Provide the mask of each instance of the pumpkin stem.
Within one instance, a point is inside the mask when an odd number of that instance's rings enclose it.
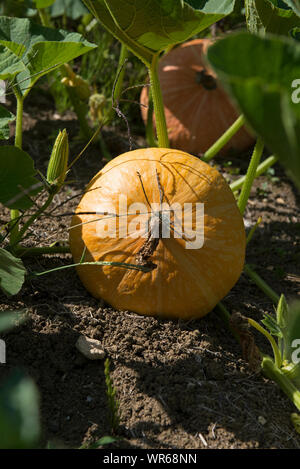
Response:
[[[199,71],[196,72],[196,83],[201,85],[207,90],[213,90],[217,88],[217,82],[215,78],[204,68],[203,70]]]
[[[164,193],[159,177],[158,171],[156,169],[156,177],[159,191],[160,203],[160,211],[155,213],[155,216],[150,218],[150,221],[148,225],[148,236],[146,240],[141,248],[138,252],[135,257],[138,264],[146,267],[153,270],[158,266],[149,260],[154,253],[159,243],[159,241],[162,237],[162,205],[163,201]],[[142,179],[141,174],[137,171],[138,176],[141,184],[144,195],[152,213],[152,209],[146,193],[144,185]]]

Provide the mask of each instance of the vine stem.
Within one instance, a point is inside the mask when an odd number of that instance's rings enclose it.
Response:
[[[273,155],[269,157],[261,163],[259,165],[256,170],[255,175],[255,179],[264,173],[278,161],[278,157]],[[230,187],[233,192],[238,191],[243,185],[245,181],[246,177],[246,174],[230,184]]]
[[[149,70],[149,74],[155,115],[158,143],[159,148],[169,148],[169,141],[166,122],[164,110],[163,99],[160,84],[158,73],[158,66],[159,54],[155,54],[151,63]]]
[[[23,108],[24,98],[18,89],[14,88],[15,95],[17,100],[16,122],[15,135],[15,146],[22,150],[22,136],[23,114]],[[20,214],[18,209],[12,209],[10,213],[11,221],[10,240],[10,244],[14,244],[19,232],[19,221],[18,221]]]
[[[279,369],[270,357],[265,356],[261,364],[262,370],[267,377],[277,383],[278,385],[289,398],[293,403],[300,412],[300,392],[289,378],[287,378],[283,372]]]
[[[274,292],[274,291],[257,273],[253,271],[251,267],[247,264],[245,264],[244,269],[245,272],[258,287],[261,290],[270,298],[273,303],[277,305],[280,298],[278,294]]]
[[[50,193],[45,203],[33,214],[23,226],[14,240],[13,246],[12,246],[15,253],[15,246],[21,241],[23,236],[31,225],[48,207],[51,203],[54,197],[57,193],[60,188],[61,187],[57,187],[54,191]]]
[[[240,115],[236,120],[224,133],[205,153],[202,159],[204,162],[208,162],[218,154],[219,152],[231,139],[241,128],[245,123],[245,119],[243,115]]]
[[[275,365],[279,368],[281,367],[282,363],[281,355],[278,347],[275,340],[269,332],[261,326],[261,325],[251,318],[247,318],[248,321],[250,325],[256,329],[266,337],[270,343],[272,347],[273,352],[275,361]]]
[[[69,246],[56,246],[36,247],[32,247],[28,248],[20,246],[16,247],[18,248],[15,248],[14,252],[17,257],[32,257],[39,256],[47,254],[63,254],[70,253],[70,249]]]
[[[242,215],[244,214],[247,204],[252,186],[253,183],[256,176],[256,172],[263,152],[264,147],[264,143],[262,139],[258,137],[252,156],[250,162],[247,172],[242,188],[240,196],[238,200],[238,206]]]

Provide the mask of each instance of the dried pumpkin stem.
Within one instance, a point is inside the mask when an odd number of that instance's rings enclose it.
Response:
[[[160,84],[158,73],[158,64],[159,54],[155,54],[152,61],[151,65],[149,69],[149,74],[152,93],[154,108],[156,124],[158,143],[159,148],[169,148],[169,141],[166,122],[164,110],[163,99]]]

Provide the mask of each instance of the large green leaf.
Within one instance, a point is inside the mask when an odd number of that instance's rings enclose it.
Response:
[[[298,81],[300,77],[300,44],[292,39],[272,36],[264,38],[246,33],[239,33],[218,41],[208,49],[208,59],[235,99],[238,105],[252,127],[263,139],[272,152],[277,154],[296,184],[300,187],[300,105],[295,98],[300,94]],[[299,88],[293,89],[293,85]]]
[[[14,121],[15,119],[15,115],[10,112],[2,106],[0,104],[0,140],[3,139],[8,139],[10,135],[9,123]]]
[[[8,49],[0,44],[0,79],[5,80],[11,80],[19,73],[25,69],[24,65],[22,61],[18,56],[14,54]]]
[[[40,435],[39,401],[39,397],[37,389],[35,385],[31,379],[19,372],[15,372],[8,381],[1,385],[0,394],[0,449],[23,449],[32,448],[37,445]]]
[[[147,0],[82,0],[103,26],[122,42],[148,65],[150,64],[154,54],[165,49],[171,45],[185,41],[191,37],[232,12],[234,8],[235,0]]]
[[[24,282],[26,270],[21,259],[14,257],[11,253],[4,249],[0,247],[0,288],[7,296],[11,296],[17,294],[20,290]]]
[[[28,19],[7,17],[0,17],[0,44],[6,48],[1,52],[5,54],[6,67],[1,62],[0,69],[0,79],[12,78],[12,74],[16,75],[19,71],[17,78],[21,93],[26,96],[30,89],[39,78],[65,63],[91,50],[97,46],[87,41],[79,33],[70,33],[66,31],[53,29],[44,27],[37,24]]]
[[[9,208],[14,209],[27,209],[33,204],[28,195],[31,196],[36,194],[42,189],[42,184],[34,177],[36,173],[33,161],[29,154],[22,150],[12,145],[0,146],[0,202]]]
[[[276,34],[287,35],[292,28],[300,26],[300,18],[295,13],[295,12],[286,5],[280,0],[256,0],[256,7],[262,23],[266,32],[272,33]]]

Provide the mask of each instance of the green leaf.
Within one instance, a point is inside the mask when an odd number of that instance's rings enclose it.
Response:
[[[82,0],[85,4],[103,26],[113,35],[122,42],[136,55],[148,65],[152,62],[153,55],[165,49],[171,45],[185,41],[232,12],[234,8],[235,0],[147,0]]]
[[[1,386],[0,393],[0,449],[22,449],[33,448],[38,442],[40,434],[39,403],[39,399],[38,392],[35,385],[32,380],[19,372],[16,372],[10,379]]]
[[[27,209],[32,206],[32,202],[28,196],[32,196],[38,193],[42,188],[42,184],[34,177],[36,173],[33,161],[29,154],[22,150],[12,145],[10,146],[0,146],[0,202],[9,208],[14,209]]]
[[[14,257],[11,253],[4,249],[0,247],[0,288],[7,296],[11,296],[17,294],[20,290],[24,282],[26,270],[21,259]]]
[[[272,152],[276,154],[296,184],[300,187],[300,80],[300,44],[292,39],[271,36],[264,38],[246,33],[239,33],[218,41],[208,49],[208,59],[234,98],[250,125],[265,142]]]
[[[5,80],[11,80],[19,73],[25,69],[24,65],[18,56],[13,54],[11,51],[4,46],[0,45],[0,79]]]
[[[265,32],[283,35],[287,35],[292,28],[300,26],[300,18],[295,14],[296,13],[280,0],[255,0],[257,11],[264,28]]]
[[[295,27],[297,28],[294,28],[290,31],[289,35],[294,39],[298,41],[300,41],[300,27]]]
[[[15,115],[10,112],[0,105],[0,140],[3,139],[9,139],[10,134],[9,123],[13,122],[15,119]]]
[[[283,0],[285,4],[289,6],[299,17],[300,15],[300,0]]]
[[[83,4],[82,4],[81,0],[56,0],[54,4],[51,8],[51,17],[54,18],[65,15],[69,18],[76,20],[87,13],[89,12]]]
[[[91,50],[97,46],[87,41],[78,33],[70,33],[66,31],[47,28],[34,23],[30,20],[25,18],[0,17],[0,46],[4,46],[6,50],[1,49],[5,55],[6,65],[0,65],[0,78],[4,79],[11,78],[17,74],[17,81],[21,94],[25,97],[31,88],[38,79],[61,65]]]
[[[5,332],[13,328],[18,324],[18,325],[25,320],[25,316],[24,311],[6,311],[0,313],[0,332]]]
[[[36,7],[38,9],[46,8],[54,4],[56,0],[33,0]]]
[[[271,334],[272,335],[280,338],[282,337],[282,333],[280,328],[276,321],[276,319],[272,316],[266,313],[264,315],[264,319],[261,321],[269,331]]]

